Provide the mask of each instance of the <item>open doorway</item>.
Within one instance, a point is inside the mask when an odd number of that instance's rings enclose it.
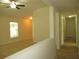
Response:
[[[72,17],[65,17],[64,32],[64,43],[65,45],[76,46],[76,17],[74,16]]]
[[[60,50],[58,50],[58,54],[56,55],[58,55],[58,59],[65,59],[63,58],[70,59],[77,59],[78,57],[78,45],[77,47],[78,42],[76,41],[78,41],[77,36],[77,24],[78,26],[77,21],[77,15],[69,16],[64,15],[64,16],[61,17],[61,24],[60,22],[61,28],[60,27],[61,31],[61,34],[60,32],[61,36],[61,43]]]

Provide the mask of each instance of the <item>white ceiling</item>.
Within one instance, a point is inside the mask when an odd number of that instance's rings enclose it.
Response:
[[[77,10],[79,9],[79,0],[49,0],[50,3],[59,9],[63,11],[66,11]]]
[[[0,3],[0,15],[5,15],[5,16],[8,15],[9,16],[23,17],[27,15],[28,16],[32,15],[32,11],[36,10],[36,9],[41,8],[41,7],[48,6],[48,4],[50,4],[54,6],[60,10],[62,11],[76,10],[79,9],[79,0],[16,0],[18,1],[25,4],[26,5],[26,7],[21,7],[21,9],[20,10],[17,10],[17,9],[6,8],[7,4],[2,4]],[[6,1],[6,0],[3,0],[3,1]],[[1,0],[0,0],[1,1]],[[8,0],[7,0],[8,1]]]
[[[31,16],[33,11],[39,8],[47,6],[42,0],[18,0],[20,3],[25,4],[25,7],[19,7],[22,9],[16,10],[18,9],[6,8],[8,5],[9,4],[1,3],[0,4],[0,15],[7,16],[13,16],[18,17]]]

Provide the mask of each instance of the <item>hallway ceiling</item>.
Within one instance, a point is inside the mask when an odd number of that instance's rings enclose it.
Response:
[[[50,3],[59,9],[63,11],[67,11],[74,10],[78,10],[79,8],[79,0],[49,0]]]

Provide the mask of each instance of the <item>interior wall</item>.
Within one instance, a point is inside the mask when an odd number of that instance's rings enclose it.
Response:
[[[14,53],[14,54],[4,58],[5,59],[56,59],[56,55],[55,42],[53,39],[47,39],[42,41],[41,41],[31,46],[20,51],[16,53]]]
[[[78,12],[77,19],[77,43],[79,49],[79,14]]]
[[[19,31],[20,29],[20,38],[23,40],[31,40],[32,42],[32,19],[22,19],[19,21],[20,27]]]
[[[77,37],[76,35],[77,40],[76,43],[77,41],[78,51],[78,56],[79,54],[79,13],[78,11],[77,18],[77,22],[76,20],[77,24],[76,23],[77,27]]]
[[[26,20],[28,19],[17,19],[12,17],[0,16],[0,45],[5,44],[6,44],[18,41],[23,40],[28,40],[32,39],[32,21],[27,22]],[[19,26],[19,37],[15,38],[10,38],[10,27],[9,22],[18,22]],[[26,31],[26,29],[27,29],[27,30]]]
[[[55,33],[54,35],[55,30],[55,26],[53,25],[55,25],[54,20],[55,22],[55,15],[56,17],[55,12],[55,8],[52,6],[50,6],[49,9],[49,17],[48,15],[49,19],[49,35],[51,39],[55,39]]]
[[[54,20],[55,24],[55,34],[56,46],[57,49],[60,49],[60,16],[58,15],[60,15],[58,11],[56,11],[55,14],[55,22]]]
[[[39,41],[49,38],[49,8],[47,7],[43,7],[45,8],[41,8],[34,11],[33,18],[33,37],[34,41],[38,42]]]
[[[55,10],[55,8],[51,6],[47,7],[45,7],[38,10],[35,10],[33,17],[33,37],[34,41],[38,42],[39,41],[49,38],[54,39],[56,44],[56,48],[59,49],[60,47],[60,39],[59,35],[60,37],[59,31],[60,33],[59,24],[59,12]]]

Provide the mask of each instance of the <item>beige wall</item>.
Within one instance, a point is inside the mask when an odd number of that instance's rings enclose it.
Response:
[[[37,41],[35,42],[40,41],[41,41],[41,40],[49,38],[49,8],[47,7],[43,7],[45,8],[41,8],[39,9],[34,11],[33,18],[33,37],[34,41]]]
[[[50,38],[54,39],[54,24],[55,16],[55,12],[54,7],[50,6],[48,7],[46,7],[35,10],[33,16],[33,37],[34,41],[40,41],[45,39]]]
[[[55,29],[54,24],[55,26],[54,20],[55,22],[55,8],[52,6],[50,6],[49,9],[49,17],[48,15],[49,19],[49,32],[50,34],[49,35],[51,39],[52,39],[56,38],[54,37],[55,35],[54,34],[55,30],[53,29]]]
[[[19,31],[20,29],[20,38],[23,40],[32,40],[32,20],[28,19],[22,19],[19,23],[20,27]]]
[[[60,49],[60,18],[59,17],[60,15],[58,11],[56,11],[55,14],[55,22],[54,20],[55,24],[55,34],[56,46],[57,49]]]
[[[77,16],[77,43],[79,49],[79,13]]]
[[[26,20],[28,19],[18,19],[11,17],[0,16],[0,45],[3,44],[5,44],[17,41],[22,40],[28,40],[32,39],[32,21],[27,22]],[[19,24],[19,37],[14,39],[11,39],[10,36],[10,31],[9,22],[13,22],[12,21],[20,23]]]
[[[64,33],[65,27],[64,29],[65,25],[65,17],[61,15],[60,24],[60,28],[61,32],[60,30],[61,34],[60,33],[61,37],[60,35],[61,38],[61,45],[64,45]]]
[[[75,35],[77,35],[76,38],[77,38],[76,43],[77,41],[78,51],[78,56],[79,54],[79,12],[77,15],[77,22],[76,20],[77,24],[76,23],[77,27],[76,25],[77,29],[76,27],[77,34]]]

